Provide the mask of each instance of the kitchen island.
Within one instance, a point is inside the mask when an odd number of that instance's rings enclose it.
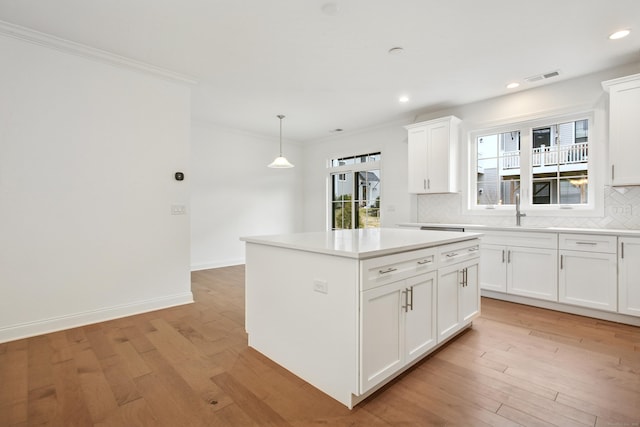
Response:
[[[479,247],[478,233],[392,229],[361,229],[241,238],[246,244],[246,329],[250,346],[348,407],[352,407],[469,326],[480,311],[478,281]]]

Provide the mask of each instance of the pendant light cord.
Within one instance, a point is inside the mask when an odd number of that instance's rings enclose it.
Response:
[[[280,120],[280,130],[279,137],[280,135],[279,142],[279,147],[280,157],[282,157],[282,119],[286,117],[283,115],[277,115],[277,116]]]

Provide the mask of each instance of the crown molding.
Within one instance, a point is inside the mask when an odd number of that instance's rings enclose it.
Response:
[[[191,85],[195,85],[199,82],[193,77],[122,56],[106,51],[44,33],[31,29],[0,20],[0,35],[14,38],[26,42],[93,60],[120,67],[140,71],[174,81]]]

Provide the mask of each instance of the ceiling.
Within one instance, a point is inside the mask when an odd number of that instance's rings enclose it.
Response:
[[[539,0],[526,2],[514,0],[89,0],[0,0],[0,19],[191,76],[200,83],[193,87],[192,112],[195,119],[271,137],[279,133],[277,114],[284,114],[284,138],[301,142],[326,138],[337,128],[354,131],[425,112],[506,94],[508,82],[521,81],[519,91],[640,60],[640,0]],[[523,78],[558,70],[560,76],[535,83],[523,83]],[[618,41],[608,40],[609,33],[622,28],[632,29],[631,35]],[[387,52],[394,47],[405,48],[402,54],[392,55]],[[411,100],[399,104],[398,97],[406,94]]]

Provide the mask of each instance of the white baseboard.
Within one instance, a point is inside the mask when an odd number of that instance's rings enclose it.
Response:
[[[43,334],[115,319],[185,304],[193,303],[193,295],[190,291],[180,294],[165,296],[137,302],[126,304],[90,311],[30,322],[14,325],[8,327],[0,328],[0,343],[21,339]]]
[[[588,308],[584,307],[574,306],[567,304],[525,297],[482,289],[481,296],[511,302],[543,308],[578,315],[616,322],[640,327],[640,317]]]
[[[236,259],[217,261],[207,263],[197,264],[191,264],[191,271],[197,271],[210,269],[240,265],[245,263],[245,258]]]

